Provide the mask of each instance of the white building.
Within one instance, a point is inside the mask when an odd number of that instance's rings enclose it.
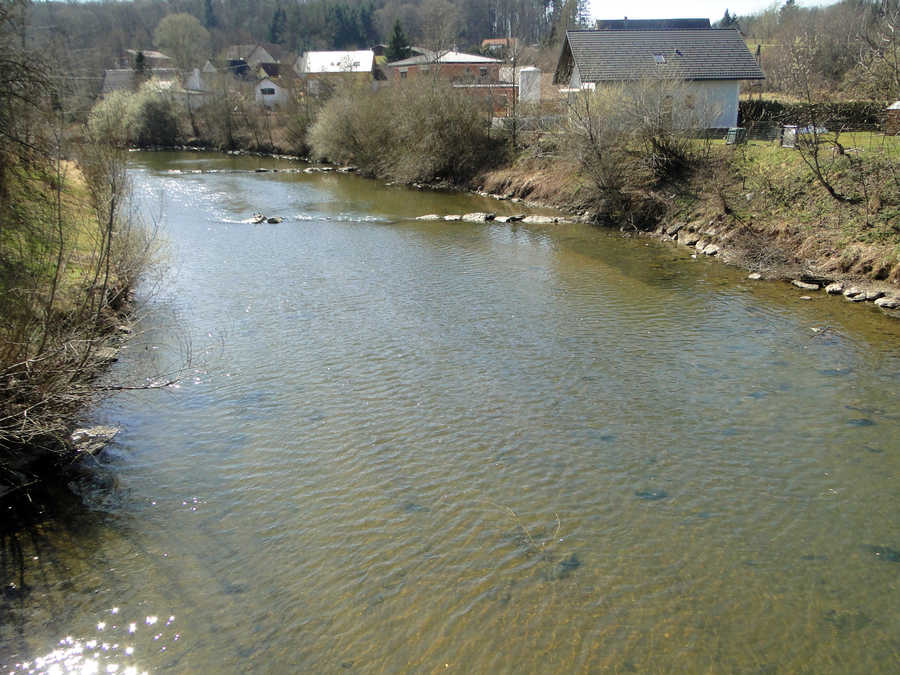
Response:
[[[256,84],[255,91],[255,102],[268,108],[272,108],[285,105],[289,101],[290,97],[289,91],[278,78],[270,77],[265,77]]]
[[[675,108],[704,111],[703,127],[724,128],[737,126],[739,92],[741,80],[764,80],[763,72],[738,32],[733,29],[645,30],[584,30],[567,32],[553,82],[574,89],[592,89],[616,83],[625,85],[657,79],[684,82],[678,91],[684,100],[672,103]]]

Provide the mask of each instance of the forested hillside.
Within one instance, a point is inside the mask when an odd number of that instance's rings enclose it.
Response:
[[[744,35],[752,52],[758,50],[766,77],[766,90],[805,98],[804,83],[832,98],[869,98],[877,100],[894,99],[900,95],[900,2],[896,0],[846,0],[824,7],[802,7],[794,0],[788,0],[751,16],[733,16],[727,11],[718,26],[738,28]]]
[[[231,44],[262,41],[280,44],[290,51],[361,48],[388,41],[397,19],[412,43],[428,40],[436,30],[451,34],[460,48],[476,48],[483,38],[517,36],[531,43],[551,43],[570,25],[587,20],[587,0],[310,0],[303,2],[287,0],[136,0],[132,2],[44,2],[30,4],[26,31],[28,41],[64,56],[73,69],[92,76],[127,48],[148,48],[153,45],[154,30],[164,15],[176,13],[188,13],[199,19],[210,33],[214,51]]]

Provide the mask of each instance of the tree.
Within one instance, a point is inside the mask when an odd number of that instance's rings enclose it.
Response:
[[[218,26],[218,19],[214,11],[212,0],[204,0],[204,26],[209,30],[210,30]]]
[[[726,7],[726,9],[723,17],[718,23],[718,27],[723,29],[728,28],[738,28],[738,23],[736,15],[732,15]]]
[[[209,33],[196,18],[189,14],[183,13],[167,15],[159,23],[154,33],[154,41],[157,47],[172,57],[180,70],[186,71],[200,63],[203,58],[207,56],[209,45]]]
[[[434,53],[434,60],[437,61],[448,52],[454,49],[459,35],[460,17],[459,10],[447,0],[425,0],[420,9],[423,20],[423,35],[425,46]]]
[[[393,31],[389,43],[387,51],[387,60],[390,62],[404,59],[409,57],[410,53],[409,42],[404,32],[399,19],[397,19],[394,24]]]
[[[273,15],[268,31],[268,41],[274,44],[282,44],[285,39],[287,23],[287,18],[284,10],[279,4]]]
[[[891,8],[886,0],[876,20],[861,33],[863,44],[856,71],[856,75],[868,95],[890,101],[900,99],[900,5]]]
[[[133,86],[134,90],[139,89],[143,83],[147,80],[150,74],[149,69],[147,66],[146,59],[143,51],[138,51],[135,57],[133,66],[134,74]]]

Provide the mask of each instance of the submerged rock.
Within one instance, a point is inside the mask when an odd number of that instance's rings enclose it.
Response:
[[[894,549],[890,547],[886,546],[871,545],[864,547],[879,560],[887,562],[900,563],[900,550]]]
[[[428,215],[423,215],[416,218],[416,220],[425,221],[436,221],[441,220],[441,216],[437,214],[426,214]]]
[[[96,426],[88,428],[81,428],[74,431],[70,437],[75,451],[92,455],[96,455],[117,435],[120,430],[118,427],[108,426]]]
[[[815,283],[809,283],[796,279],[791,281],[791,284],[799,288],[806,290],[819,290],[819,285]]]
[[[567,577],[582,565],[576,553],[572,553],[571,555],[560,562],[557,567],[557,578],[562,579]]]
[[[753,280],[762,280],[762,276],[759,272],[755,272],[748,275],[748,279]]]
[[[655,501],[664,499],[668,497],[668,493],[664,490],[660,489],[658,490],[653,490],[635,491],[634,495],[643,500],[650,501]]]
[[[283,222],[283,218],[281,217],[270,217],[266,219],[266,222],[270,224],[277,224]]]

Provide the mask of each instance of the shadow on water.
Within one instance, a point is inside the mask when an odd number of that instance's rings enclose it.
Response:
[[[72,549],[77,543],[96,540],[103,514],[122,500],[112,468],[95,461],[90,467],[79,467],[54,480],[33,485],[3,503],[4,517],[0,525],[0,642],[0,657],[28,652],[28,614],[37,597],[60,634],[66,630],[68,619],[67,609],[59,594],[50,590],[71,592],[76,590],[71,567]]]

